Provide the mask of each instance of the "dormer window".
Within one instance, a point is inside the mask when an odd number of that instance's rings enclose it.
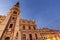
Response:
[[[17,14],[17,12],[15,11],[12,13]]]

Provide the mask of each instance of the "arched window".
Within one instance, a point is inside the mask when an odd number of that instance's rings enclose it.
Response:
[[[10,40],[10,37],[6,37],[5,40]]]
[[[16,19],[14,17],[11,19]]]
[[[18,38],[18,31],[16,35]]]
[[[18,31],[16,34],[16,39],[18,39]]]
[[[9,28],[12,28],[13,24],[10,24]]]
[[[22,40],[26,40],[26,35],[24,34],[22,34]]]
[[[32,34],[29,34],[29,36],[30,40],[32,40]]]
[[[12,13],[17,14],[17,12],[15,11]]]

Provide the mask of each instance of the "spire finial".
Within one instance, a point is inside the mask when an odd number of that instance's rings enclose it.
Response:
[[[15,6],[19,7],[19,2],[17,2]]]

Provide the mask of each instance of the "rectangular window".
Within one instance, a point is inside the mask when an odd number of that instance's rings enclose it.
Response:
[[[22,34],[22,40],[26,40],[26,35],[24,34]]]
[[[35,30],[36,29],[33,25],[33,29]]]
[[[23,26],[23,30],[25,30],[25,26]]]
[[[36,40],[38,39],[37,34],[35,34]]]
[[[31,30],[31,26],[29,26],[29,30]]]
[[[32,34],[29,34],[30,40],[32,40]]]

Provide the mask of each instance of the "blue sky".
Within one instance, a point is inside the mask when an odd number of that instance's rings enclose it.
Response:
[[[53,29],[60,30],[60,0],[19,0],[20,4],[21,16],[22,19],[33,20],[35,20],[38,27],[39,28],[48,28]],[[10,9],[10,8],[14,7],[12,6],[14,5],[19,1],[17,0],[0,0],[0,15],[6,15]]]

